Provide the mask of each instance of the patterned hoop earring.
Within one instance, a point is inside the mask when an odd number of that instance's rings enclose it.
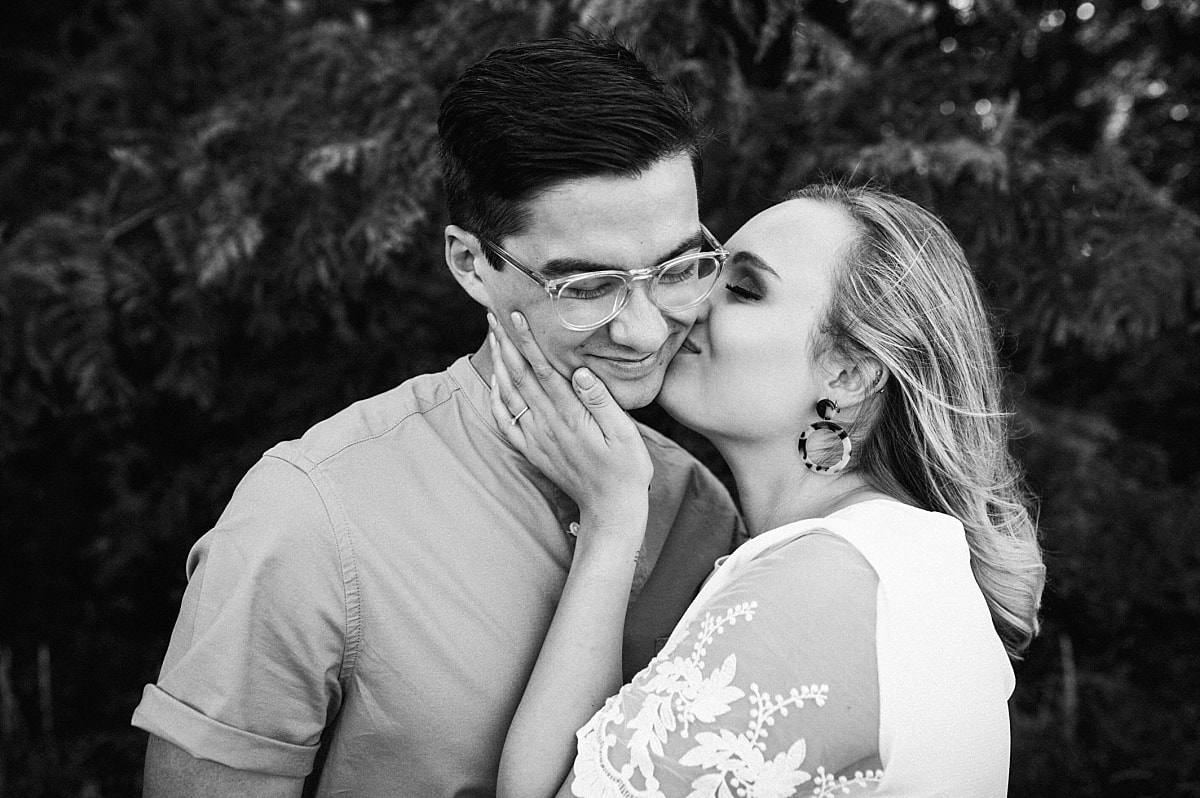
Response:
[[[816,405],[817,414],[823,419],[811,424],[800,434],[798,448],[805,466],[815,473],[831,475],[843,470],[850,460],[852,444],[848,434],[844,428],[832,420],[840,410],[832,399],[820,399]],[[831,432],[841,440],[842,448],[842,456],[839,462],[830,466],[819,465],[810,459],[807,450],[808,437],[821,430]]]

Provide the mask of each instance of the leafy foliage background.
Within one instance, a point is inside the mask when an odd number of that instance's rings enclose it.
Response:
[[[1012,795],[1200,795],[1200,222],[1200,5],[1194,0],[809,0],[41,0],[0,9],[0,618],[0,796],[137,795],[144,736],[127,725],[143,684],[154,679],[180,599],[186,550],[214,521],[241,475],[265,449],[346,405],[474,349],[485,330],[479,312],[443,272],[433,123],[440,93],[463,67],[503,43],[584,27],[616,30],[685,90],[717,135],[707,153],[702,215],[721,238],[787,190],[824,175],[888,185],[941,213],[967,246],[1000,325],[1021,436],[1016,445],[1038,495],[1050,571],[1043,633],[1017,670]],[[642,414],[725,472],[708,447],[652,408]]]

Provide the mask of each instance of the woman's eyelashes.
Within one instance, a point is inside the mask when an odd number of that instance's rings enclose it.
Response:
[[[758,300],[762,298],[762,294],[756,288],[746,284],[728,283],[725,285],[725,289],[740,299],[749,300]]]

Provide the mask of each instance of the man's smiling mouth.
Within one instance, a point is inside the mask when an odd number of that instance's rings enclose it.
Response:
[[[594,361],[598,361],[597,365],[614,374],[629,377],[641,377],[649,374],[656,370],[659,364],[658,351],[647,354],[640,358],[633,359],[626,357],[614,357],[599,355],[592,355],[586,356]]]

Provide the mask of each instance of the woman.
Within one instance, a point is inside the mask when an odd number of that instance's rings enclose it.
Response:
[[[666,376],[660,401],[676,420],[710,438],[732,470],[752,539],[718,566],[656,658],[619,692],[620,629],[646,514],[649,464],[635,427],[585,369],[557,383],[518,317],[512,340],[493,322],[496,375],[492,411],[511,441],[581,505],[575,555],[560,606],[508,736],[499,779],[500,795],[606,796],[758,796],[876,794],[980,796],[1007,794],[1009,735],[1006,703],[1014,684],[1010,662],[1034,637],[1045,570],[1007,439],[994,346],[975,283],[958,243],[938,220],[912,203],[877,190],[824,186],[808,188],[753,218],[730,239],[727,271]]]

